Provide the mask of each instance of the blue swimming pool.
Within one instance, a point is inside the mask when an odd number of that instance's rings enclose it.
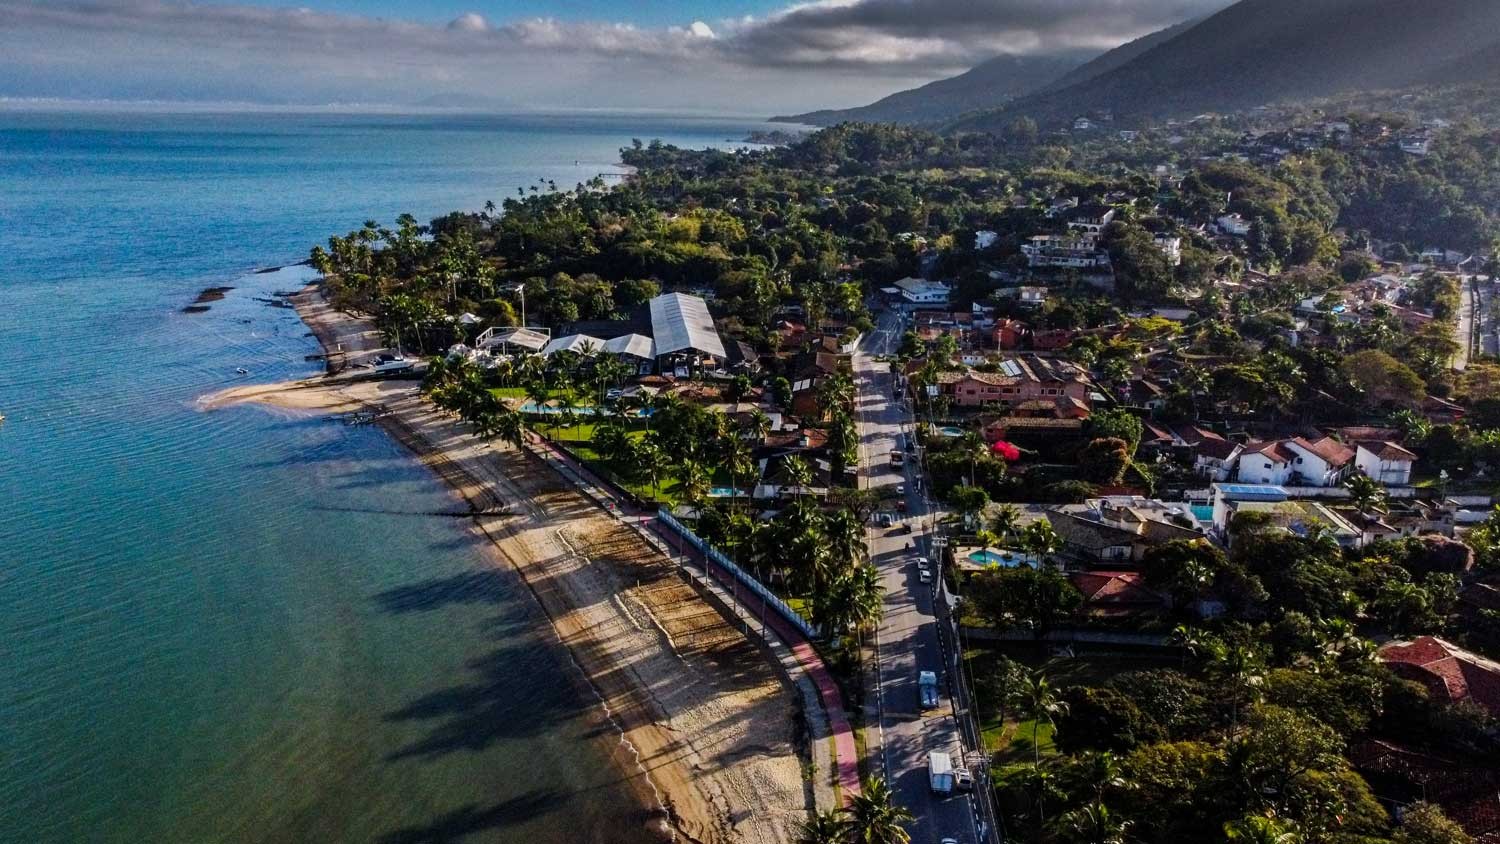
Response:
[[[1205,522],[1212,521],[1213,513],[1213,507],[1210,505],[1192,505],[1191,510],[1195,519],[1201,522]]]
[[[938,429],[938,432],[945,437],[956,438],[962,436],[964,432],[961,428],[951,426],[947,426]]]
[[[1027,555],[1014,551],[985,549],[969,553],[968,560],[980,565],[1014,568],[1023,565],[1035,567],[1035,561]]]

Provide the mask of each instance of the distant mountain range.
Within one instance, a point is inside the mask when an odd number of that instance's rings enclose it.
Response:
[[[1500,82],[1500,1],[1482,0],[1243,0],[1217,13],[1143,37],[1043,80],[1046,60],[1010,58],[988,62],[966,74],[891,96],[864,108],[814,113],[789,119],[820,124],[856,120],[944,125],[951,130],[995,130],[1024,114],[1049,127],[1068,123],[1078,116],[1106,113],[1125,123],[1208,112],[1231,112],[1273,102],[1325,96],[1350,91],[1396,89],[1416,86]]]
[[[773,121],[825,126],[846,122],[925,124],[941,123],[967,112],[999,106],[1013,99],[1036,91],[1085,64],[1094,54],[1082,53],[1065,56],[1001,56],[987,61],[958,76],[936,81],[918,88],[895,93],[867,106],[845,109],[821,110],[798,115],[773,117]]]

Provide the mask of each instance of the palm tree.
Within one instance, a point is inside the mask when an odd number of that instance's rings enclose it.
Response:
[[[901,825],[915,819],[912,813],[905,808],[894,804],[891,791],[885,782],[878,780],[864,780],[860,794],[852,796],[847,809],[849,840],[853,844],[910,844],[910,835]]]
[[[975,472],[977,461],[987,454],[985,442],[978,432],[970,430],[964,432],[958,441],[957,446],[959,453],[968,456],[970,470],[969,479],[969,486],[975,486]]]
[[[565,391],[556,398],[559,415],[559,423],[565,432],[570,430],[578,423],[577,408],[577,403],[570,392]]]
[[[635,455],[640,471],[648,475],[651,483],[652,497],[656,497],[658,493],[658,487],[661,465],[664,455],[663,451],[653,438],[648,438],[638,441],[635,451]]]
[[[684,497],[689,502],[698,507],[707,498],[711,489],[709,477],[702,464],[694,460],[684,459],[678,464],[676,471]]]
[[[1132,823],[1117,816],[1102,802],[1096,801],[1064,814],[1057,822],[1065,840],[1079,844],[1124,844],[1129,840],[1128,833]]]
[[[729,452],[724,461],[725,468],[730,472],[736,491],[736,496],[743,485],[741,480],[751,476],[755,469],[755,463],[748,447],[742,440],[734,439],[729,446]],[[746,489],[747,501],[751,491]]]
[[[829,810],[822,812],[816,812],[806,821],[801,826],[798,833],[797,844],[845,844],[847,825],[840,810]]]
[[[1045,563],[1050,557],[1061,550],[1062,542],[1047,519],[1037,519],[1026,526],[1021,532],[1019,538],[1022,548],[1041,563]]]
[[[783,469],[790,486],[794,487],[797,491],[799,498],[810,489],[812,481],[812,469],[806,460],[800,457],[793,456],[783,460]]]
[[[1349,477],[1344,484],[1350,495],[1351,500],[1362,514],[1385,502],[1386,497],[1386,490],[1377,482],[1364,473],[1358,473]]]
[[[1002,542],[1018,533],[1022,516],[1021,512],[1014,504],[1002,503],[996,509],[991,518],[991,528],[999,537]]]
[[[1034,767],[1040,768],[1039,728],[1043,720],[1050,725],[1054,723],[1055,716],[1063,714],[1067,711],[1067,705],[1060,697],[1056,688],[1047,680],[1044,670],[1038,669],[1030,673],[1016,692],[1016,698],[1013,702],[1025,717],[1033,721],[1033,733]]]
[[[868,551],[864,528],[855,514],[847,510],[839,510],[829,515],[826,520],[826,527],[830,554],[834,563],[841,569],[849,569],[863,561]]]
[[[758,444],[763,444],[771,429],[771,419],[760,409],[755,407],[743,423],[745,433],[753,437]]]

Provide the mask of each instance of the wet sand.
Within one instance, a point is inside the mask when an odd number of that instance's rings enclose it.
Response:
[[[703,842],[790,842],[808,806],[796,736],[800,714],[795,699],[763,655],[695,591],[669,561],[532,456],[510,446],[480,443],[457,422],[420,399],[415,380],[362,381],[350,378],[346,376],[232,388],[202,399],[204,410],[251,402],[301,412],[339,413],[365,411],[435,471],[475,514],[471,527],[488,539],[497,565],[514,566],[532,590],[578,670],[580,691],[600,698],[602,725],[620,733],[614,757],[640,799],[661,809],[664,837]],[[327,351],[341,347],[355,367],[381,346],[367,322],[332,310],[311,287],[292,299]]]

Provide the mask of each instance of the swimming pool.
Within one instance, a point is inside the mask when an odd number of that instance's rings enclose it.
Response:
[[[1035,561],[1027,555],[1015,551],[982,549],[971,553],[967,555],[969,560],[980,565],[1014,568],[1023,565],[1035,567]]]
[[[964,432],[961,428],[951,426],[947,426],[938,429],[938,433],[946,437],[955,438],[962,436]]]
[[[1213,520],[1213,507],[1210,505],[1192,505],[1191,510],[1195,519],[1201,522],[1208,522]]]

